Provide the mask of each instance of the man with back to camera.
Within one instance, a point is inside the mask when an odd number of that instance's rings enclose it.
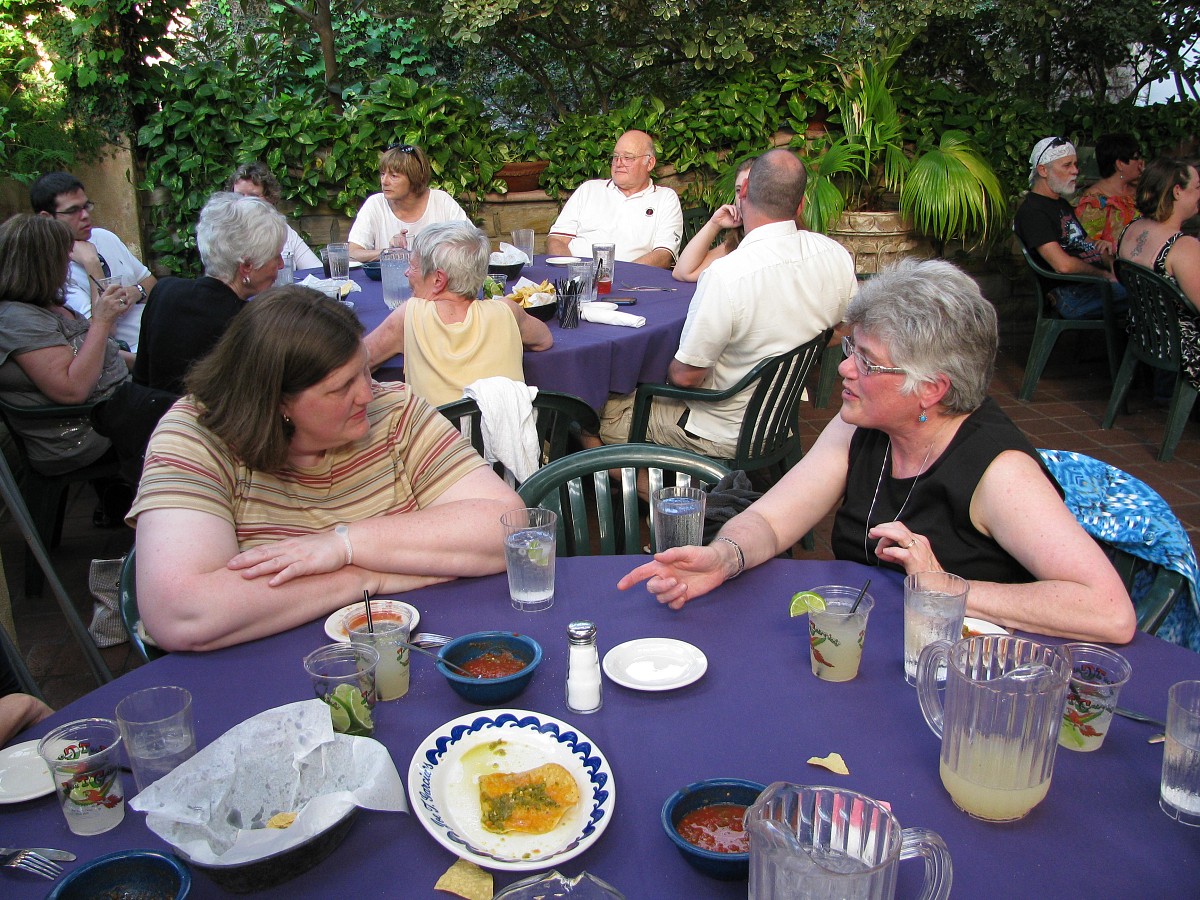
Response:
[[[1017,211],[1014,226],[1018,238],[1039,264],[1060,274],[1074,274],[1102,277],[1112,282],[1113,311],[1122,314],[1127,310],[1128,303],[1126,290],[1117,280],[1105,258],[1106,252],[1110,259],[1116,249],[1104,242],[1098,245],[1090,241],[1066,198],[1075,192],[1078,174],[1076,149],[1063,137],[1049,137],[1038,141],[1030,156],[1029,191]],[[1098,284],[1068,284],[1043,280],[1043,291],[1052,292],[1055,308],[1064,319],[1097,319],[1103,317],[1103,288]]]
[[[75,238],[65,291],[66,305],[81,315],[90,317],[93,299],[99,295],[98,282],[103,278],[120,276],[124,280],[127,311],[117,322],[113,337],[127,344],[136,353],[140,335],[140,325],[145,299],[157,281],[146,266],[136,258],[115,233],[93,226],[91,214],[94,207],[79,179],[67,172],[53,172],[39,177],[30,188],[30,201],[34,213],[58,219],[71,229]]]
[[[668,268],[674,264],[682,235],[682,212],[677,194],[672,189],[653,184],[650,174],[656,163],[654,142],[646,132],[633,130],[623,134],[616,143],[610,161],[611,178],[590,180],[579,186],[566,203],[550,230],[546,244],[548,255],[592,257],[592,243],[615,243],[617,260]]]
[[[762,360],[788,352],[840,322],[857,284],[852,256],[832,238],[797,228],[796,219],[802,209],[807,178],[803,162],[790,150],[770,150],[755,162],[740,190],[737,204],[746,235],[735,251],[713,262],[702,278],[690,305],[677,352],[668,369],[667,381],[680,387],[722,389],[734,384]],[[684,400],[656,397],[651,409],[647,439],[719,458],[732,458],[751,388],[728,400],[688,405]],[[601,441],[618,444],[628,439],[634,395],[612,396],[602,411]]]

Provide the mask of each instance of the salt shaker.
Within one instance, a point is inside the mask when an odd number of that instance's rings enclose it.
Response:
[[[572,712],[584,714],[596,712],[602,706],[600,664],[596,642],[596,627],[593,622],[577,621],[568,625],[569,654],[566,687],[566,707]]]

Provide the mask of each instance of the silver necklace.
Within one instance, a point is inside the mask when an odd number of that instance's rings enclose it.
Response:
[[[889,436],[881,469],[865,525],[863,546],[864,558],[870,564],[870,555],[868,551],[869,532],[871,527],[871,519],[874,512],[884,476],[888,469],[891,445],[891,441]],[[941,434],[952,419],[948,418],[934,437],[928,448],[907,495],[896,514],[891,521],[899,521],[913,494],[917,483],[924,472],[933,450]]]

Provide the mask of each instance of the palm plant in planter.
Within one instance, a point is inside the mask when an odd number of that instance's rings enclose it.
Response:
[[[910,153],[904,146],[902,121],[891,93],[890,74],[900,52],[895,50],[876,61],[863,61],[853,70],[843,70],[841,89],[830,98],[830,105],[838,110],[844,133],[810,154],[810,180],[806,195],[805,220],[811,230],[840,235],[842,226],[853,225],[858,213],[894,213],[910,231],[932,239],[939,256],[948,240],[977,238],[982,241],[1002,223],[1006,214],[1006,199],[996,175],[965,133],[955,130],[944,131],[936,146]]]

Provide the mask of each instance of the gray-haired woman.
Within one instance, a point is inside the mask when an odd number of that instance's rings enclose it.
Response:
[[[798,465],[748,510],[731,520],[709,546],[671,549],[630,573],[618,584],[623,590],[643,580],[658,600],[677,609],[748,567],[760,564],[793,545],[836,506],[832,545],[836,558],[913,573],[945,569],[971,581],[967,613],[1004,625],[1034,632],[1109,642],[1130,641],[1136,626],[1132,604],[1114,568],[1068,510],[1025,436],[987,395],[997,346],[996,313],[970,278],[947,262],[907,261],[885,271],[863,286],[846,313],[851,332],[844,340],[842,408]]]
[[[490,248],[486,234],[468,222],[446,222],[428,226],[413,241],[408,275],[414,294],[365,339],[373,366],[399,353],[405,353],[405,380],[420,397],[437,406],[460,399],[464,387],[483,377],[502,376],[523,382],[523,350],[541,351],[553,346],[553,337],[546,324],[528,314],[517,302],[501,298],[476,299],[486,276]]]
[[[197,279],[164,278],[154,286],[143,315],[141,338],[132,377],[136,383],[179,395],[184,392],[184,378],[190,366],[212,349],[230,322],[254,295],[270,287],[282,265],[280,254],[286,237],[286,221],[267,201],[222,191],[211,196],[201,212],[197,229],[197,240],[205,274]]]

